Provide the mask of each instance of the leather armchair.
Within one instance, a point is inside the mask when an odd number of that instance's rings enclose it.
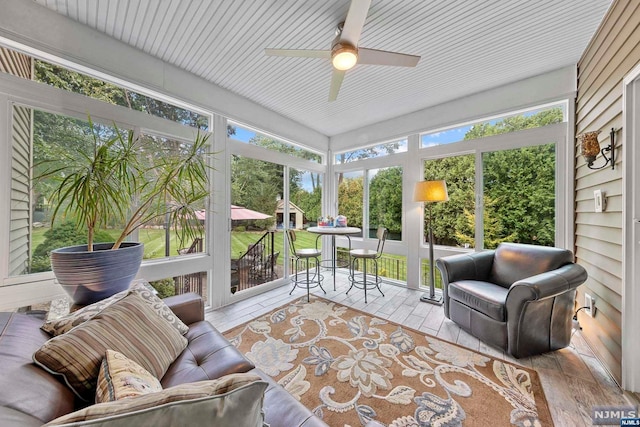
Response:
[[[571,251],[560,248],[511,243],[501,243],[496,250],[438,258],[436,264],[442,275],[445,315],[463,329],[486,343],[502,349],[517,358],[540,354],[569,346],[576,288],[587,279],[587,273],[583,267],[573,262],[574,258]]]

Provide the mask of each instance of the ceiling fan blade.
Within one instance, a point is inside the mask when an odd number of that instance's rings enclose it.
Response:
[[[372,0],[352,0],[345,20],[340,38],[341,41],[346,41],[357,48],[360,37],[368,12]]]
[[[339,92],[342,82],[347,71],[342,71],[334,69],[332,76],[329,97],[329,102],[335,101]]]
[[[399,53],[365,48],[358,48],[358,64],[382,65],[393,66],[415,67],[421,58],[420,56]]]
[[[320,58],[331,58],[331,51],[327,50],[299,49],[280,49],[266,48],[264,53],[268,56],[276,56],[297,57]]]

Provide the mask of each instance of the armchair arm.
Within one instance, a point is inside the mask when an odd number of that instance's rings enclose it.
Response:
[[[440,258],[436,261],[436,265],[440,271],[442,276],[444,287],[450,283],[461,280],[474,280],[487,281],[492,267],[494,256],[494,250],[456,255]]]
[[[187,293],[185,294],[177,295],[166,298],[163,300],[179,319],[187,325],[204,320],[204,301],[197,293]]]
[[[534,301],[556,296],[570,290],[573,290],[586,281],[587,277],[586,271],[581,265],[575,264],[568,264],[555,270],[543,273],[515,282],[510,288],[506,301],[508,312],[511,306],[516,306],[527,301]]]
[[[513,356],[518,358],[563,348],[569,344],[571,336],[571,319],[573,312],[576,288],[584,282],[587,278],[586,270],[578,264],[567,264],[557,269],[536,275],[516,282],[510,287],[506,300],[508,351]]]

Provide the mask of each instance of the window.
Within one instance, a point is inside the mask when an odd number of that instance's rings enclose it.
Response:
[[[345,216],[349,226],[362,228],[363,224],[363,207],[364,185],[364,171],[351,172],[339,173],[337,177],[338,187],[338,214]]]
[[[274,280],[283,277],[284,253],[283,225],[303,228],[303,215],[295,215],[299,212],[289,204],[289,218],[284,217],[285,203],[282,198],[284,193],[284,166],[274,163],[238,155],[231,155],[231,162],[231,254],[231,293],[246,290]]]
[[[407,152],[407,139],[403,139],[397,141],[389,142],[361,149],[335,154],[335,164],[343,164],[365,159],[374,158],[396,153]]]
[[[15,105],[13,109],[12,144],[12,167],[14,171],[12,181],[13,197],[10,221],[15,232],[10,242],[10,251],[12,255],[10,274],[15,275],[50,271],[49,252],[59,247],[86,244],[87,240],[86,230],[78,229],[75,218],[65,216],[63,208],[58,211],[54,222],[53,194],[53,190],[63,175],[57,169],[92,151],[94,133],[102,142],[115,135],[115,127],[63,115]],[[166,222],[169,216],[161,215],[147,218],[144,224],[130,237],[145,244],[144,258],[149,259],[203,252],[203,237],[181,242],[179,229]],[[155,135],[149,132],[138,134],[148,152],[140,154],[141,161],[149,163],[149,179],[153,181],[155,172],[150,159],[168,158],[161,153],[170,153],[180,156],[191,142]],[[117,239],[125,225],[124,220],[115,218],[95,235],[95,242],[112,242]],[[203,212],[206,204],[203,200],[201,206]],[[32,126],[32,134],[27,130]],[[118,129],[125,133],[130,131]]]
[[[483,222],[484,248],[493,249],[502,241],[506,241],[551,246],[555,245],[555,183],[556,167],[555,144],[546,144],[536,146],[482,153],[483,173],[483,203],[484,209]]]
[[[435,245],[440,245],[462,247],[475,247],[475,155],[468,154],[428,160],[424,161],[424,180],[446,180],[449,198],[448,202],[425,203],[424,243],[426,243],[430,208],[432,212],[434,240]]]
[[[230,122],[227,131],[229,137],[235,141],[259,146],[271,150],[317,163],[322,163],[323,157],[319,154],[303,148],[295,144],[255,131],[243,126]]]
[[[402,240],[402,167],[389,167],[391,168],[374,169],[368,171],[369,191],[369,238],[376,239],[377,227],[385,227],[389,230],[388,240]]]
[[[566,108],[564,103],[560,105],[556,104],[548,107],[542,107],[505,117],[482,121],[472,124],[466,125],[431,133],[421,135],[421,141],[422,147],[428,147],[453,143],[455,142],[472,140],[488,136],[502,134],[527,129],[545,126],[550,124],[563,122],[566,115]]]
[[[206,131],[210,130],[209,115],[176,105],[88,75],[17,52],[7,48],[0,47],[7,57],[11,58],[11,64],[7,68],[7,72],[74,93],[81,94],[97,100],[139,111],[184,125],[197,128]],[[3,67],[0,63],[0,71],[3,71]],[[31,64],[33,64],[33,74],[31,70]]]

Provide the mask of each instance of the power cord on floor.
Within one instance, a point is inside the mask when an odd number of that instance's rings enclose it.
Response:
[[[573,332],[572,330],[571,338],[573,338],[573,336],[578,330],[582,330],[582,328],[578,320],[577,316],[580,311],[589,308],[588,306],[585,306],[581,307],[576,310],[572,319],[572,326]]]

